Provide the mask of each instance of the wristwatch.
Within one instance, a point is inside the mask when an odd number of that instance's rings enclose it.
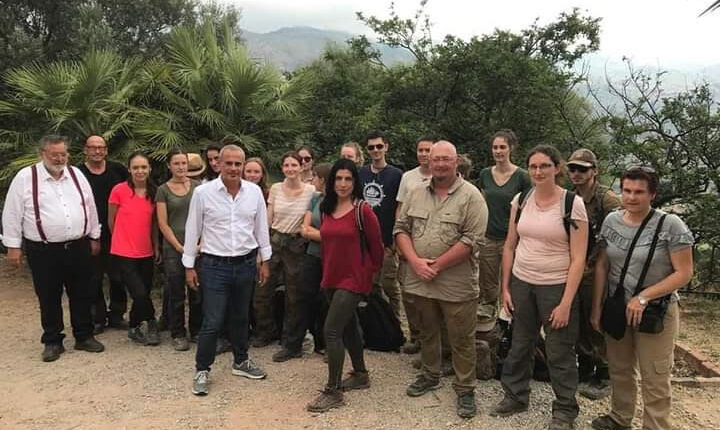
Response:
[[[644,297],[642,295],[638,294],[636,297],[638,298],[639,303],[643,306],[647,306],[648,302],[648,300]]]

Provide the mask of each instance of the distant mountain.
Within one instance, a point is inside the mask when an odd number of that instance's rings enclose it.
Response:
[[[255,33],[243,29],[242,37],[245,41],[252,57],[263,59],[277,66],[283,70],[290,71],[309,64],[321,56],[328,44],[334,44],[342,47],[347,46],[345,42],[355,35],[346,32],[318,29],[310,27],[288,27],[266,33]],[[411,62],[413,58],[407,51],[397,48],[391,48],[384,45],[375,44],[376,48],[382,53],[384,64],[391,65],[402,62]]]

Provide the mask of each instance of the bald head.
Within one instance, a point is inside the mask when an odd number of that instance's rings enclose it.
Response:
[[[457,151],[455,145],[448,141],[444,140],[440,140],[433,144],[430,152],[430,156],[442,154],[443,156],[447,155],[450,156],[457,157]]]
[[[429,158],[430,160],[430,168],[433,180],[437,186],[449,186],[454,182],[457,174],[457,151],[455,146],[448,141],[441,140],[432,145]]]
[[[86,145],[91,145],[95,144],[102,145],[106,145],[106,142],[104,138],[98,135],[90,135],[86,140]]]
[[[102,168],[107,155],[107,144],[104,138],[98,135],[92,135],[87,138],[85,142],[84,153],[86,157],[86,163],[97,168]]]

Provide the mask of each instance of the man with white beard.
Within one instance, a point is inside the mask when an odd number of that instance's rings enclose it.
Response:
[[[79,169],[68,165],[68,138],[61,136],[44,136],[39,143],[41,162],[21,169],[14,178],[7,193],[2,217],[4,245],[8,248],[7,260],[13,267],[20,268],[22,261],[22,245],[24,245],[40,307],[43,332],[41,340],[45,346],[41,359],[46,362],[56,361],[64,351],[62,296],[64,287],[69,299],[71,320],[75,342],[74,349],[101,353],[105,347],[93,337],[93,324],[91,314],[91,306],[94,295],[90,283],[91,256],[99,252],[100,225],[91,187]]]

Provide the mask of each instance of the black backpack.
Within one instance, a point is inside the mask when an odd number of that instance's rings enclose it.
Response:
[[[569,238],[570,234],[570,226],[577,230],[578,227],[575,221],[571,218],[573,205],[576,194],[573,191],[567,190],[565,196],[564,202],[563,221],[564,228]],[[534,191],[534,187],[530,189],[522,192],[521,193],[518,200],[518,206],[514,222],[517,226],[523,209],[526,203],[530,193]]]
[[[360,303],[357,310],[362,330],[365,347],[372,350],[381,351],[398,351],[405,342],[405,338],[401,328],[400,322],[393,312],[391,305],[385,300],[379,292],[373,292],[368,296],[366,300]]]

